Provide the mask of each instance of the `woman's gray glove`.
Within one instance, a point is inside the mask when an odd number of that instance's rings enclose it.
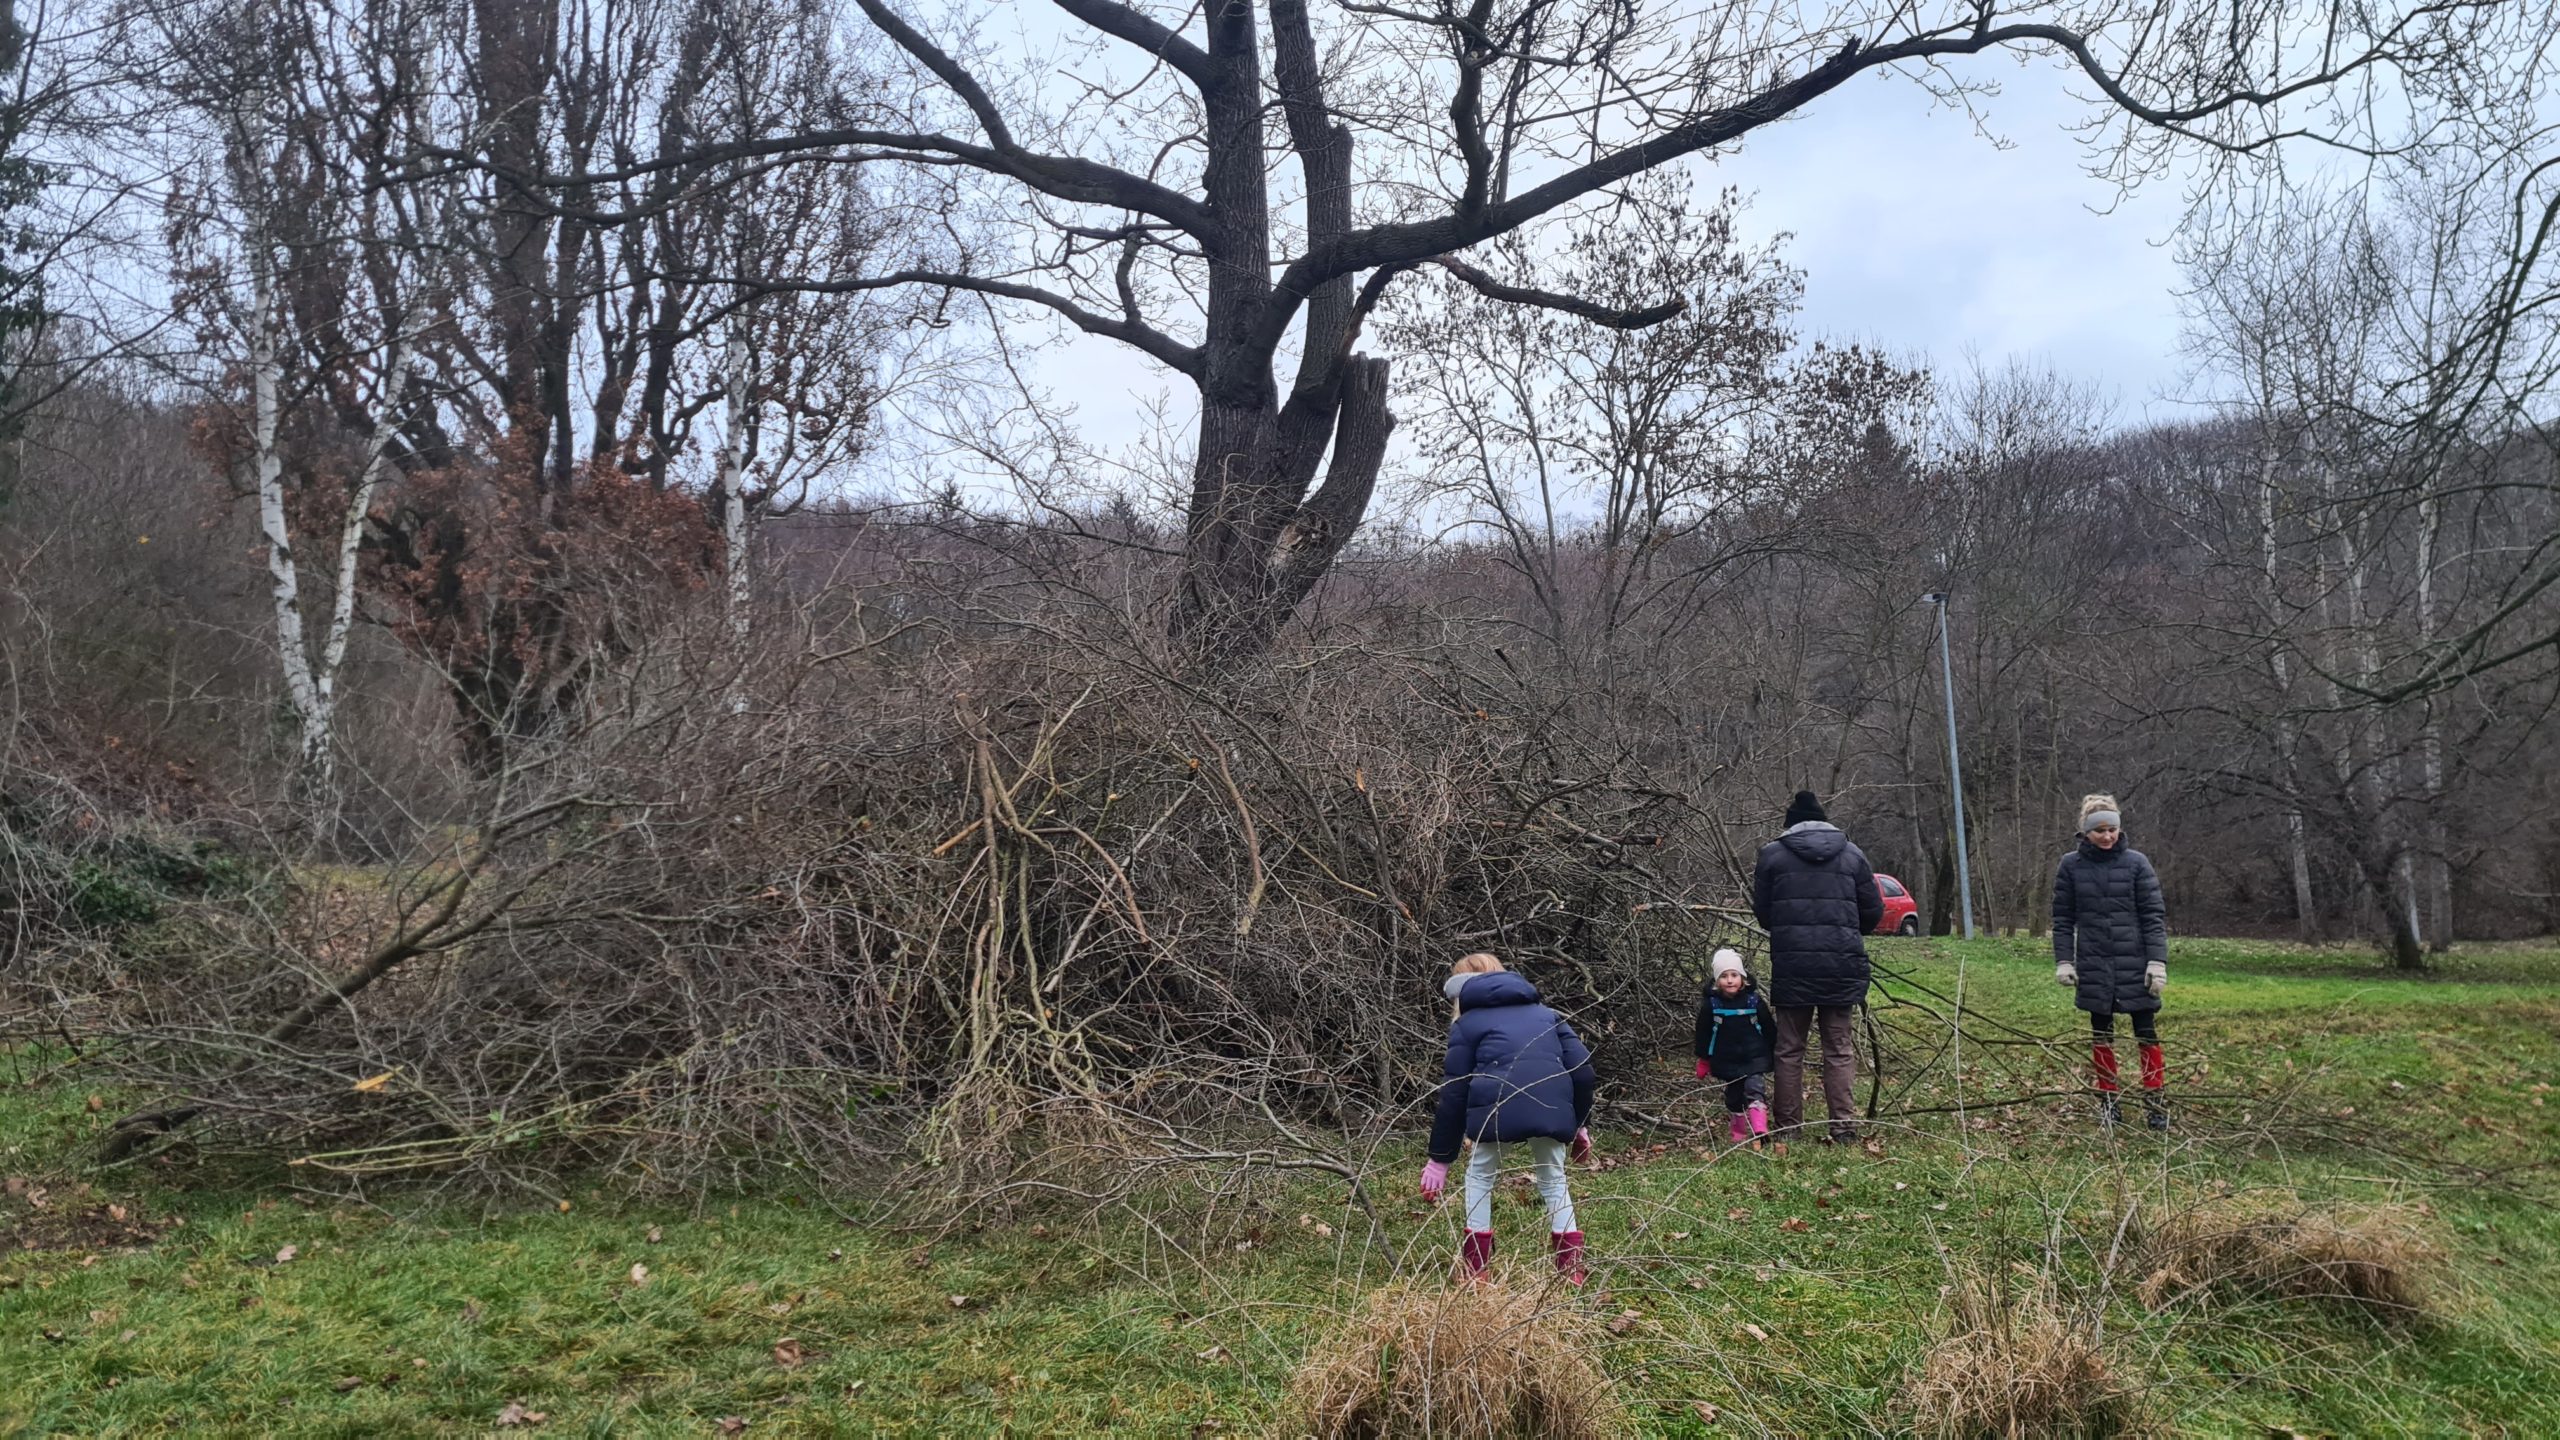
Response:
[[[2061,961],[2056,963],[2055,976],[2057,983],[2067,987],[2076,986],[2077,980],[2076,968],[2070,961]]]
[[[2146,964],[2144,975],[2145,987],[2149,994],[2155,997],[2162,995],[2166,981],[2165,963],[2158,961],[2151,961]]]

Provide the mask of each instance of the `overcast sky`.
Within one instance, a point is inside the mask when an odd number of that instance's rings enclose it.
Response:
[[[1746,222],[1758,233],[1793,232],[1786,254],[1809,275],[1803,328],[1810,334],[1874,341],[1953,366],[1970,347],[1992,364],[2011,358],[2044,363],[2113,391],[2121,421],[2171,411],[2161,398],[2183,389],[2177,343],[2179,274],[2169,241],[2185,208],[2175,183],[2161,182],[2128,195],[2086,173],[2081,147],[2066,126],[2097,112],[2068,93],[2057,67],[2003,70],[2003,93],[1983,103],[1988,123],[2007,149],[1978,133],[1966,115],[1939,107],[1914,83],[1888,74],[1863,75],[1795,120],[1754,135],[1742,151],[1700,171],[1705,182],[1737,186],[1753,199]]]
[[[2099,384],[2120,422],[2172,416],[2183,379],[2176,349],[2178,269],[2168,243],[2184,210],[2173,181],[2120,197],[2114,185],[2086,174],[2081,146],[2065,127],[2096,112],[2068,92],[2058,66],[2019,68],[1992,61],[2003,92],[1982,102],[1990,127],[2007,149],[1980,134],[1965,114],[1935,106],[1918,84],[1891,74],[1863,75],[1788,122],[1756,132],[1739,152],[1697,166],[1702,191],[1736,185],[1751,199],[1743,224],[1750,239],[1791,232],[1785,255],[1808,273],[1803,335],[1874,343],[1953,369],[1970,350],[1994,366],[2014,357]],[[1078,337],[1046,351],[1035,370],[1057,399],[1073,405],[1087,440],[1114,450],[1135,438],[1146,396],[1187,399],[1141,356],[1113,342]]]

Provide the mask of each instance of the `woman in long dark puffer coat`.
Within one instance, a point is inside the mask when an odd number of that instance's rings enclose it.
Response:
[[[2052,930],[2057,982],[2074,988],[2077,1006],[2091,1016],[2093,1064],[2103,1126],[2119,1123],[2118,1074],[2113,1044],[2115,1014],[2128,1014],[2138,1047],[2147,1124],[2156,1131],[2170,1128],[2165,1099],[2165,1063],[2155,1023],[2166,981],[2166,918],[2160,883],[2150,860],[2126,841],[2117,802],[2111,795],[2097,794],[2083,798],[2076,847],[2062,858],[2053,885]]]

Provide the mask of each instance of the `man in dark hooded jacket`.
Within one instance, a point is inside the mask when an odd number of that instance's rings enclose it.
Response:
[[[1822,1049],[1822,1078],[1831,1139],[1836,1143],[1855,1142],[1853,1011],[1869,988],[1870,968],[1862,937],[1882,920],[1883,900],[1869,860],[1832,824],[1812,791],[1798,791],[1785,813],[1786,830],[1759,851],[1754,878],[1752,910],[1770,939],[1769,1000],[1776,1021],[1772,1121],[1779,1136],[1791,1135],[1803,1123],[1803,1065],[1809,1031],[1818,1024]]]

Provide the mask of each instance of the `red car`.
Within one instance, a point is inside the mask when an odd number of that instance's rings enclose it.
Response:
[[[1875,876],[1883,901],[1882,918],[1871,933],[1916,936],[1921,935],[1921,924],[1917,916],[1917,904],[1905,887],[1894,877],[1880,873]]]

